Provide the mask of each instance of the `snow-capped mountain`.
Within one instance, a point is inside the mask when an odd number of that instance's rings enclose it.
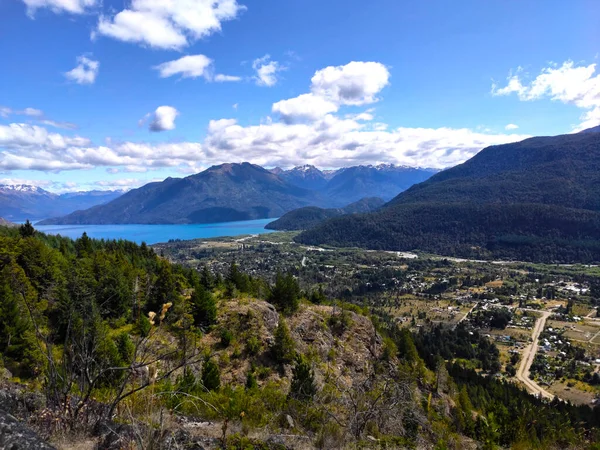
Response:
[[[332,170],[321,170],[312,165],[302,165],[289,170],[278,168],[272,169],[271,171],[290,183],[302,188],[320,191],[330,198],[333,203],[344,205],[365,197],[378,197],[388,200],[414,184],[425,180],[438,171],[434,169],[416,168],[391,164],[378,164],[376,165],[362,165]]]
[[[13,221],[21,221],[27,219],[34,220],[65,215],[77,210],[85,209],[108,202],[123,194],[123,191],[87,191],[58,194],[47,191],[40,187],[24,184],[0,184],[0,217]]]

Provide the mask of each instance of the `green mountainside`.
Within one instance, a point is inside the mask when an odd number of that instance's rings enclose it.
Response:
[[[498,257],[549,262],[588,262],[600,260],[600,133],[587,133],[531,138],[517,143],[488,147],[463,164],[439,173],[402,193],[376,212],[348,217],[332,219],[299,235],[296,240],[309,244],[325,244],[394,250],[419,250],[463,257]]]
[[[278,219],[266,225],[265,228],[275,230],[283,230],[287,231],[302,230],[315,226],[331,218],[341,216],[347,214],[353,214],[371,212],[382,206],[385,202],[380,198],[372,197],[362,199],[343,208],[331,208],[327,209],[316,207],[305,207],[290,211]]]

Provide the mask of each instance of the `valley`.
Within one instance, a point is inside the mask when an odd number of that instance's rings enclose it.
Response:
[[[460,324],[492,340],[498,346],[501,365],[498,375],[519,384],[532,393],[551,400],[556,394],[563,400],[592,405],[600,398],[600,324],[596,318],[596,309],[600,303],[600,270],[598,266],[578,265],[553,266],[520,262],[468,260],[442,257],[425,253],[408,254],[386,251],[366,251],[354,248],[311,247],[294,242],[295,231],[259,236],[190,241],[155,245],[156,250],[172,261],[191,267],[207,267],[224,275],[233,261],[253,276],[269,278],[279,271],[295,274],[303,291],[310,292],[320,289],[326,297],[337,298],[365,307],[382,319],[406,326],[414,331],[434,325],[455,328]],[[562,341],[582,350],[575,359],[565,356],[560,360],[559,349],[544,344],[541,338],[547,330],[566,329]],[[539,364],[544,355],[558,355],[557,368],[575,364],[577,368],[553,378],[541,376]],[[501,313],[506,316],[506,322],[490,325],[489,318]],[[585,341],[571,329],[587,328]]]

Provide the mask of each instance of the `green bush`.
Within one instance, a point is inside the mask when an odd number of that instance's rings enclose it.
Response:
[[[216,363],[211,359],[207,359],[204,364],[202,368],[202,383],[205,388],[210,391],[218,390],[220,387],[220,371]]]

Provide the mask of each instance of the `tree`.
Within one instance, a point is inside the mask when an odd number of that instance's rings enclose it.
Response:
[[[397,344],[399,357],[411,365],[417,364],[420,360],[420,358],[413,340],[411,332],[406,328],[401,329]]]
[[[290,274],[282,275],[279,271],[276,276],[276,281],[269,296],[268,301],[273,304],[285,313],[287,314],[291,314],[297,311],[299,307],[300,288],[296,279]]]
[[[35,235],[35,230],[33,226],[29,220],[25,220],[27,221],[19,227],[19,232],[21,236],[21,237],[25,238],[32,237]]]
[[[194,318],[194,324],[197,326],[202,326],[206,327],[216,323],[217,315],[217,310],[216,303],[213,296],[201,283],[197,283],[191,296],[192,310],[192,314]]]
[[[290,388],[289,397],[302,401],[307,401],[313,398],[317,390],[315,383],[313,370],[307,359],[301,355],[296,356],[296,362],[293,368],[293,374]]]
[[[220,387],[220,371],[216,363],[210,358],[206,359],[202,368],[202,374],[201,378],[203,386],[210,391],[218,390]]]
[[[230,266],[230,268],[226,278],[226,282],[229,288],[233,287],[241,292],[248,292],[249,288],[249,277],[244,273],[240,271],[238,265],[233,261]]]
[[[214,288],[215,284],[215,278],[208,267],[204,265],[200,273],[200,283],[208,290]]]
[[[246,381],[245,385],[246,389],[251,390],[257,388],[258,386],[256,378],[252,370],[249,370],[247,374]]]
[[[273,356],[276,361],[280,363],[286,363],[292,361],[295,355],[295,346],[288,327],[284,319],[281,317],[274,334],[274,342],[272,348]]]

